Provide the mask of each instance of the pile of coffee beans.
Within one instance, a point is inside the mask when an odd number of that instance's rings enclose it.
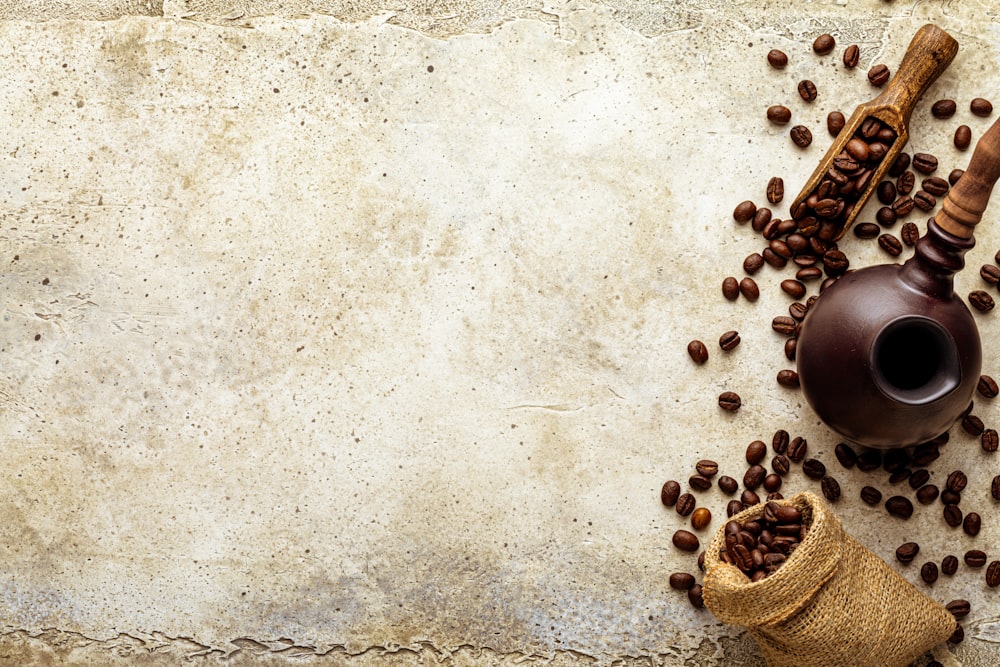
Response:
[[[718,555],[721,561],[735,566],[753,582],[766,578],[780,567],[805,538],[808,532],[808,523],[803,521],[802,512],[797,508],[770,501],[765,506],[761,518],[739,522],[730,519],[724,526],[725,545]]]

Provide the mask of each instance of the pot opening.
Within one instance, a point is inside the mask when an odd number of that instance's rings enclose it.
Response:
[[[876,386],[890,398],[908,404],[926,404],[945,396],[959,386],[962,375],[955,343],[950,334],[938,323],[928,318],[919,316],[909,316],[895,320],[886,326],[876,337],[872,346],[870,362]]]

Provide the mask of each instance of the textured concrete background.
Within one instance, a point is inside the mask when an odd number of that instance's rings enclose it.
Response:
[[[684,521],[657,499],[663,480],[688,477],[697,458],[712,457],[740,478],[745,444],[782,428],[808,438],[812,453],[834,469],[845,491],[837,510],[851,534],[888,560],[899,543],[915,538],[929,560],[1000,542],[988,484],[998,464],[959,428],[931,469],[934,482],[961,466],[971,477],[963,505],[985,516],[977,541],[945,528],[937,504],[903,523],[857,501],[859,487],[873,483],[889,491],[884,475],[839,470],[831,453],[837,440],[773,374],[789,365],[768,322],[788,307],[775,270],[762,271],[760,301],[725,303],[718,288],[762,242],[730,218],[734,204],[749,197],[760,202],[772,174],[797,191],[829,143],[822,119],[876,95],[863,74],[875,62],[896,66],[914,30],[930,19],[957,36],[960,54],[913,115],[910,150],[935,152],[945,172],[969,161],[949,143],[955,125],[968,123],[977,138],[991,121],[970,116],[967,101],[979,94],[1000,103],[998,7],[989,3],[693,2],[654,8],[640,2],[220,3],[193,1],[113,5],[14,4],[1,13],[0,256],[3,298],[0,326],[0,660],[5,664],[173,664],[183,659],[240,664],[500,664],[549,661],[559,664],[761,665],[752,642],[667,588],[667,574],[694,566],[668,539]],[[973,602],[965,644],[937,655],[948,664],[996,664],[997,594],[967,568],[925,590],[941,602],[964,596]],[[964,293],[981,286],[976,269],[1000,249],[1000,229],[987,218],[957,286]],[[802,151],[763,116],[772,103],[786,103],[817,138]],[[998,376],[996,314],[980,315],[987,372]],[[890,260],[874,244],[847,237],[842,245],[857,266]],[[960,112],[949,122],[930,119],[929,105],[942,96],[959,100]],[[723,388],[740,391],[746,405],[737,415],[722,414],[714,401]],[[828,30],[840,41],[836,53],[821,59],[809,51],[813,37]],[[694,368],[684,348],[696,336],[711,344],[710,363]],[[795,82],[808,76],[821,90],[814,105],[796,104]],[[727,329],[740,329],[743,345],[723,355],[713,343]],[[768,69],[763,56],[776,46],[793,59],[784,73]],[[839,54],[851,42],[863,49],[859,70],[844,71]],[[720,521],[725,500],[715,489],[700,497]],[[783,491],[816,488],[797,471]],[[975,412],[995,425],[996,408],[985,402]],[[916,584],[919,563],[899,571]]]

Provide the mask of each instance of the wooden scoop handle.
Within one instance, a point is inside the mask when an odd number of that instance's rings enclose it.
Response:
[[[968,239],[972,237],[975,225],[979,222],[988,204],[994,185],[1000,176],[1000,120],[997,120],[977,142],[967,169],[955,185],[948,193],[942,204],[941,209],[934,218],[940,228],[959,238]]]
[[[912,39],[901,61],[899,68],[884,92],[871,102],[875,105],[893,107],[900,115],[902,123],[906,125],[916,103],[931,84],[945,71],[958,52],[958,42],[942,29],[932,24],[926,24],[919,29]]]

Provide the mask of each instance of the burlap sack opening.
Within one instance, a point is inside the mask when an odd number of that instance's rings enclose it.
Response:
[[[800,509],[811,527],[805,539],[784,564],[772,575],[754,584],[734,566],[721,562],[719,554],[724,547],[724,527],[720,527],[706,550],[703,592],[705,604],[721,622],[744,626],[756,640],[769,667],[904,667],[949,637],[957,626],[954,617],[941,605],[919,591],[879,558],[844,532],[838,519],[821,499],[810,493],[801,493],[780,502]],[[764,505],[756,505],[733,517],[737,522],[761,517]]]

